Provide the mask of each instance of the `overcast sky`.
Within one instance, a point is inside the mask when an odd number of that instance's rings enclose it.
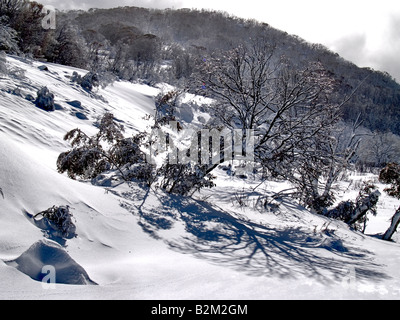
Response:
[[[375,69],[388,72],[400,82],[400,0],[363,0],[260,0],[122,0],[68,0],[62,2],[58,0],[41,0],[42,4],[50,4],[60,10],[71,9],[108,8],[122,6],[136,6],[156,8],[201,8],[222,10],[243,18],[253,18],[267,23],[276,28],[298,36],[310,42],[321,43],[362,67],[371,67]]]

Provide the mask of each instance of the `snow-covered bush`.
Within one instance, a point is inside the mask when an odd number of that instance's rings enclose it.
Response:
[[[386,166],[380,173],[379,179],[382,183],[391,184],[391,187],[384,190],[391,196],[400,199],[400,165],[396,164],[397,163],[393,163]],[[398,208],[391,221],[391,225],[382,238],[385,240],[391,240],[392,236],[396,232],[397,228],[400,223],[400,208]]]
[[[101,173],[110,169],[111,169],[108,163],[103,156],[103,151],[94,145],[86,144],[81,147],[77,147],[67,152],[61,153],[57,161],[57,167],[59,172],[62,173],[67,172],[68,176],[72,179],[80,178],[85,179],[92,179]]]
[[[127,164],[138,163],[145,161],[145,157],[143,153],[140,148],[146,135],[142,133],[129,138],[124,138],[120,139],[111,147],[110,152],[110,157],[112,157],[114,163],[120,167]]]
[[[379,179],[382,183],[389,184],[391,184],[391,187],[384,190],[391,196],[400,199],[400,165],[399,165],[395,163],[392,163],[388,165],[380,172]]]
[[[100,85],[98,73],[89,72],[84,76],[83,77],[79,75],[75,70],[71,78],[71,81],[76,83],[80,85],[83,89],[89,92],[91,92],[92,91],[94,87],[98,87]]]
[[[73,148],[72,150],[62,153],[57,160],[57,167],[59,172],[62,173],[67,172],[68,176],[73,179],[79,177],[83,179],[93,179],[101,173],[111,169],[111,160],[107,152],[102,145],[102,142],[106,142],[111,143],[122,138],[121,128],[113,124],[113,114],[106,114],[101,121],[99,128],[99,132],[91,138],[79,129],[72,130],[65,135],[64,140],[70,141]],[[108,124],[111,120],[112,124]]]
[[[149,136],[145,133],[140,133],[132,137],[126,138],[122,135],[123,127],[115,122],[112,114],[106,113],[97,125],[100,131],[91,138],[78,128],[67,133],[64,139],[71,142],[73,149],[61,154],[57,161],[57,168],[60,173],[66,172],[70,178],[94,179],[105,171],[116,170],[124,181],[134,180],[147,183],[150,187],[155,181],[160,188],[171,194],[187,195],[206,187],[213,187],[215,177],[210,174],[210,167],[206,165],[188,164],[170,164],[167,159],[158,169],[155,164],[148,162],[145,153],[140,149],[147,147]]]
[[[366,182],[360,190],[359,194],[354,202],[350,200],[342,202],[335,208],[327,212],[326,216],[336,219],[341,220],[354,227],[358,230],[365,230],[367,219],[367,213],[377,214],[377,210],[376,206],[379,200],[381,194],[374,184]]]
[[[2,190],[2,188],[0,188],[0,194],[3,198],[4,200],[4,194]]]
[[[61,237],[66,238],[71,238],[75,236],[76,228],[72,220],[73,216],[69,209],[69,206],[62,206],[58,207],[54,206],[46,210],[35,215],[33,218],[36,219],[40,216],[46,221],[50,228],[57,232],[59,232]]]
[[[215,186],[213,180],[216,178],[208,172],[209,166],[194,164],[170,164],[166,163],[157,171],[157,175],[161,177],[160,187],[169,193],[173,194],[184,195],[184,196],[189,195],[204,188],[211,188]]]
[[[67,172],[68,176],[73,179],[79,178],[86,179],[93,179],[102,173],[109,170],[118,170],[122,178],[126,180],[140,177],[140,168],[133,170],[131,167],[135,165],[145,165],[145,155],[140,149],[144,134],[139,134],[131,138],[124,138],[123,133],[123,126],[115,123],[113,114],[107,112],[102,118],[97,125],[99,129],[98,133],[91,137],[87,135],[79,129],[75,129],[67,133],[64,138],[66,141],[70,141],[73,148],[72,150],[62,153],[57,160],[57,168],[60,173]]]
[[[93,88],[99,86],[99,82],[98,75],[95,73],[90,72],[84,76],[81,83],[82,88],[88,91],[92,91]]]
[[[179,96],[179,92],[175,91],[171,91],[165,94],[161,92],[156,98],[156,114],[155,119],[156,125],[165,125],[172,121],[176,121],[175,112],[176,114],[176,103]]]
[[[51,93],[47,87],[44,87],[37,91],[37,97],[35,101],[36,106],[46,111],[53,111],[55,110],[54,99],[54,94]]]

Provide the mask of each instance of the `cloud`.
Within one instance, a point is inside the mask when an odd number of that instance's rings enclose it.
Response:
[[[389,72],[393,76],[400,82],[400,31],[400,15],[398,16],[391,16],[389,26],[387,33],[386,40],[385,38],[386,45],[381,48],[378,55],[376,55],[376,59],[375,63],[380,65],[381,70]]]
[[[367,35],[363,33],[364,34],[354,34],[343,37],[335,41],[333,41],[331,45],[329,45],[330,49],[340,54],[344,58],[348,60],[353,61],[359,65],[363,65],[367,61],[363,61],[365,58],[365,54],[367,50]]]
[[[379,27],[376,23],[372,22],[372,26],[377,27],[373,31],[345,36],[335,40],[330,41],[328,47],[339,54],[346,59],[351,61],[361,67],[371,67],[377,70],[387,72],[400,83],[400,31],[400,14],[395,15],[393,14],[387,17],[385,21],[381,21]]]

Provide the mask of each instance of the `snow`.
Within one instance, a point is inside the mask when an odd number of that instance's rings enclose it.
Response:
[[[18,270],[27,275],[34,280],[45,283],[46,277],[54,275],[54,283],[70,284],[75,285],[83,285],[94,284],[90,279],[85,270],[74,261],[59,244],[49,240],[40,240],[34,244],[25,252],[15,260],[6,262],[9,265],[13,266]],[[46,270],[46,265],[49,268]]]
[[[0,299],[325,299],[400,299],[400,244],[382,241],[375,235],[385,233],[399,202],[386,196],[381,185],[382,198],[378,205],[378,217],[370,217],[366,235],[351,230],[345,224],[312,214],[291,200],[285,198],[275,211],[260,210],[255,205],[260,196],[289,188],[285,183],[270,181],[254,190],[260,183],[252,176],[245,180],[229,176],[225,170],[217,170],[217,186],[188,198],[167,195],[159,190],[146,190],[133,183],[106,188],[93,185],[89,182],[74,181],[56,171],[57,156],[70,147],[62,138],[67,131],[78,127],[89,134],[96,133],[94,123],[106,112],[111,112],[126,128],[126,135],[148,129],[149,123],[144,117],[154,113],[154,99],[161,91],[170,90],[168,86],[153,87],[120,81],[90,95],[68,79],[74,71],[84,75],[87,71],[48,63],[42,63],[8,56],[8,66],[25,70],[25,77],[1,77],[0,82],[0,187],[5,196],[0,198]],[[59,244],[45,238],[45,233],[34,224],[29,217],[53,206],[69,206],[73,216],[77,237]],[[206,108],[201,106],[210,102],[187,95],[181,104],[192,109],[180,111],[186,121],[199,125],[198,119],[206,119]],[[36,98],[36,91],[46,85],[53,94],[59,108],[52,112],[43,111],[23,97],[29,93]],[[342,182],[338,198],[355,198],[358,191],[356,183],[377,177],[351,175],[346,182]],[[39,272],[44,266],[54,266],[59,281],[51,289],[43,287]],[[244,207],[235,202],[235,195],[247,194]],[[17,87],[21,89],[22,97],[8,93]],[[76,278],[85,280],[76,286]],[[77,116],[77,112],[83,114],[87,120]],[[41,70],[44,64],[49,71]]]

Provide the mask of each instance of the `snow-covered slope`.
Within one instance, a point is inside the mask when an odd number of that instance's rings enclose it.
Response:
[[[217,187],[188,198],[167,195],[159,191],[143,189],[136,185],[123,184],[113,188],[102,188],[86,182],[74,181],[56,171],[56,158],[70,146],[62,139],[66,132],[77,127],[88,133],[97,132],[93,123],[108,110],[125,125],[127,134],[146,129],[149,123],[144,120],[145,115],[154,113],[154,98],[161,89],[124,82],[117,82],[90,95],[68,79],[74,71],[84,75],[85,71],[52,64],[45,64],[8,56],[8,67],[24,69],[26,76],[0,76],[0,185],[4,198],[0,195],[0,299],[283,299],[400,298],[400,245],[353,232],[344,224],[314,215],[289,200],[282,202],[276,212],[257,211],[254,205],[261,191],[248,192],[259,183],[251,178],[245,180],[229,177],[224,170],[217,171]],[[60,245],[45,239],[44,233],[32,221],[31,216],[54,206],[70,206],[73,215],[77,236]],[[381,214],[370,222],[369,234],[384,233],[397,202],[384,196],[378,206]],[[47,86],[55,95],[57,111],[45,112],[26,99],[27,94],[34,96],[42,86]],[[65,283],[49,287],[34,279],[45,264],[54,265]],[[270,182],[262,188],[267,192],[285,188],[285,184]],[[186,118],[195,121],[204,118],[204,114],[195,116],[192,109],[183,112]],[[242,207],[236,199],[246,193]],[[48,70],[41,70],[44,64]]]

